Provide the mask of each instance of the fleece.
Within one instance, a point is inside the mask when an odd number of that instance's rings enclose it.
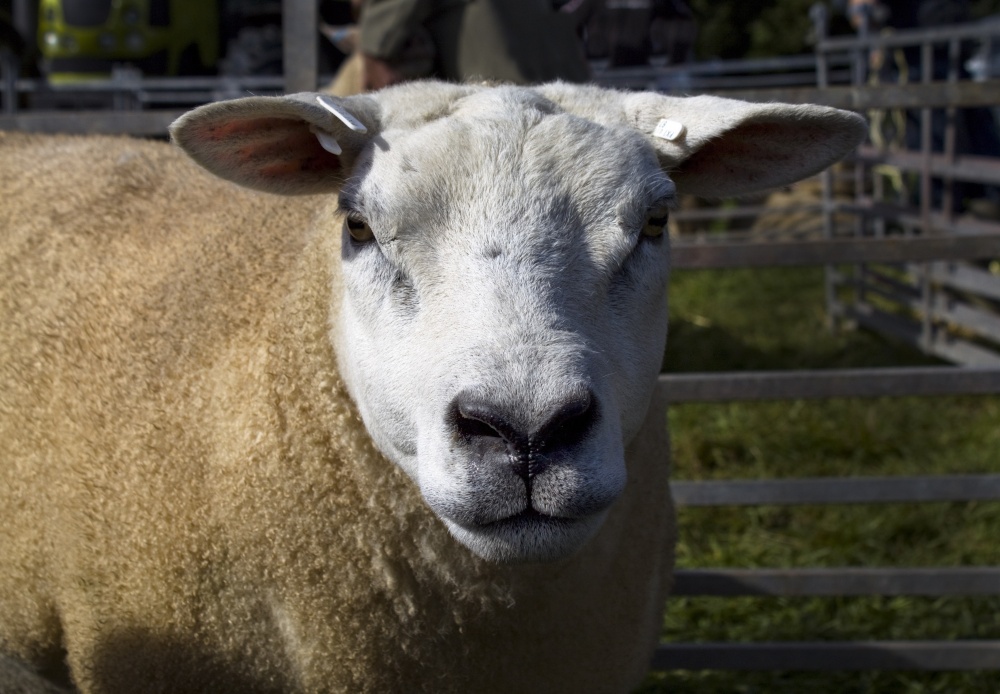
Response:
[[[423,501],[413,482],[375,449],[339,376],[329,336],[339,293],[340,224],[333,195],[282,197],[248,191],[204,173],[167,143],[119,138],[0,135],[0,449],[0,660],[39,675],[38,692],[68,686],[83,692],[622,692],[637,684],[648,667],[672,565],[673,525],[668,479],[665,403],[654,400],[642,430],[626,452],[629,481],[598,534],[578,554],[549,564],[489,565],[456,542]]]

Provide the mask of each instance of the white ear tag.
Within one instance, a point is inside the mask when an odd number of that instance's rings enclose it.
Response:
[[[367,132],[367,128],[351,114],[334,102],[327,95],[317,95],[316,100],[322,107],[335,116],[346,126],[353,131],[363,133]]]
[[[314,134],[323,149],[335,155],[339,155],[342,153],[342,149],[334,137],[328,133],[318,130],[314,130]]]
[[[670,141],[674,141],[683,135],[685,131],[685,126],[679,122],[667,119],[661,119],[656,126],[652,134],[656,137]]]

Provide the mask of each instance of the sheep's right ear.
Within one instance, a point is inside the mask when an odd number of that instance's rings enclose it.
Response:
[[[360,151],[379,132],[379,105],[368,96],[340,98],[312,93],[301,93],[282,97],[251,97],[213,103],[192,110],[175,121],[170,128],[171,137],[193,160],[215,175],[253,189],[282,194],[310,194],[336,191],[348,176]]]

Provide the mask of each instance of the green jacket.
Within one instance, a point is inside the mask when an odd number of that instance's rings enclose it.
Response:
[[[406,60],[406,49],[416,35],[426,32],[435,49],[431,75],[454,81],[482,80],[529,84],[559,79],[580,82],[590,79],[589,69],[571,17],[553,9],[549,0],[366,0],[360,22],[360,45],[363,53],[391,62]]]

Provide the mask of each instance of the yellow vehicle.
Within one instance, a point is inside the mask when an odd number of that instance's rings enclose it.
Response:
[[[42,60],[42,70],[55,85],[109,77],[113,64],[125,63],[138,67],[146,75],[206,74],[213,71],[218,61],[220,49],[218,0],[40,0],[39,11],[38,39]]]

